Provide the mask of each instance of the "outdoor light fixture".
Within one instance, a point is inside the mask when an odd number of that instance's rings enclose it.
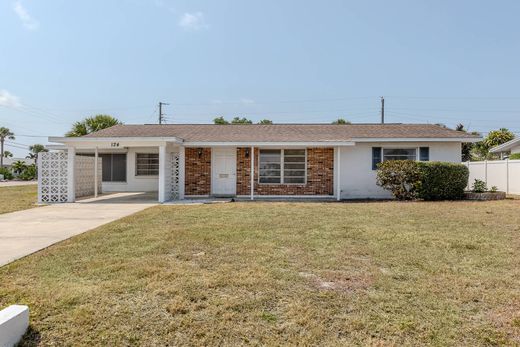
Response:
[[[248,158],[249,158],[250,153],[249,148],[246,148],[245,151],[245,157]]]
[[[199,159],[201,157],[203,153],[203,149],[202,148],[198,148],[198,153],[197,151],[198,154]]]

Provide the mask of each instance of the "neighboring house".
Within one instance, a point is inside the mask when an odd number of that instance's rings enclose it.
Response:
[[[74,159],[79,155],[88,156],[99,155],[102,159],[102,191],[111,192],[157,191],[159,201],[197,197],[218,196],[252,198],[294,198],[305,197],[345,199],[390,197],[389,193],[376,185],[376,165],[383,160],[404,159],[461,163],[461,142],[477,142],[481,137],[429,124],[362,124],[340,125],[308,124],[244,125],[187,125],[118,125],[81,137],[50,137],[48,141],[63,145],[68,151],[60,157],[52,157],[52,153],[44,156],[55,161],[44,161],[43,181],[45,185],[51,181],[45,179],[58,164],[59,160],[67,160],[67,164],[61,164],[68,177],[62,177],[62,185],[68,185],[68,196],[44,197],[43,201],[74,201],[78,172]],[[50,186],[44,186],[43,191],[53,190]]]
[[[3,161],[3,167],[8,168],[10,169],[13,163],[18,161],[22,161],[23,162],[27,165],[31,165],[35,163],[35,161],[34,159],[22,158],[14,158],[10,157],[12,158],[4,158]]]
[[[520,153],[520,137],[518,137],[503,144],[492,148],[490,151],[492,153],[500,154],[501,158],[504,158],[511,154],[518,153]]]

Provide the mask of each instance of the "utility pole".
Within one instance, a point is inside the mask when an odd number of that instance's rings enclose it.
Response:
[[[385,123],[384,116],[384,98],[382,95],[381,100],[381,124],[384,124]]]
[[[162,106],[165,105],[169,105],[168,103],[160,102],[159,102],[159,119],[158,117],[159,124],[162,124],[165,119],[164,118],[164,114],[162,112]]]

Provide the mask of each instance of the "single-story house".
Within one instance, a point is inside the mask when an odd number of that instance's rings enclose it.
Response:
[[[48,141],[61,145],[64,151],[44,155],[41,161],[40,190],[52,195],[64,191],[61,196],[44,196],[43,201],[75,201],[79,185],[89,181],[89,185],[105,192],[157,191],[160,202],[176,199],[203,197],[272,198],[330,198],[334,199],[383,198],[390,197],[389,193],[376,185],[376,166],[380,161],[402,159],[461,163],[461,143],[481,140],[477,136],[431,124],[354,124],[342,125],[320,124],[232,125],[196,124],[163,125],[118,125],[81,137],[50,137]],[[79,164],[74,160],[81,156],[102,158],[93,161],[94,165]],[[97,177],[94,172],[101,176],[101,183]],[[94,180],[86,178],[91,173]]]
[[[520,153],[520,137],[518,137],[503,144],[492,148],[490,151],[492,153],[500,154],[501,158],[505,158],[511,154]]]

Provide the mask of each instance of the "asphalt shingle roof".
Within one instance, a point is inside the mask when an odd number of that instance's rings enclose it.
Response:
[[[160,125],[147,124],[143,125],[118,125],[84,136],[88,137],[175,137],[180,138],[187,142],[315,142],[338,141],[349,141],[353,139],[387,138],[447,138],[479,138],[477,136],[432,124],[352,124],[342,125],[320,124],[284,124],[262,125],[253,124],[247,125],[184,124],[170,124]]]

